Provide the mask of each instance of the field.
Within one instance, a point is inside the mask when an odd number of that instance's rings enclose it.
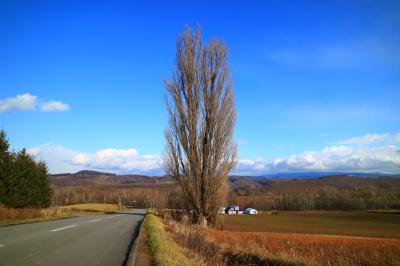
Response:
[[[0,225],[5,225],[25,223],[32,222],[48,220],[66,218],[74,216],[69,212],[63,209],[55,207],[52,207],[44,209],[37,209],[25,208],[19,209],[7,208],[1,205],[0,206]]]
[[[69,205],[58,207],[62,209],[73,212],[114,212],[119,211],[121,210],[118,205],[114,204],[91,203],[90,203],[87,203],[83,204],[79,204]]]
[[[269,265],[268,263],[275,265],[385,265],[399,265],[400,261],[400,240],[393,239],[335,236],[304,234],[282,233],[254,232],[235,232],[219,230],[204,230],[205,236],[217,245],[225,249],[225,254],[229,254],[227,265],[254,265]]]
[[[74,213],[93,213],[116,212],[125,209],[123,206],[121,210],[118,205],[114,204],[88,203],[84,204],[78,204],[55,207],[52,207],[44,209],[37,209],[25,208],[17,209],[7,208],[1,205],[0,206],[0,225],[4,225],[25,223],[41,221],[73,217],[77,214]]]
[[[276,214],[261,214],[252,216],[244,215],[222,215],[217,219],[225,224],[220,224],[219,229],[205,228],[193,225],[183,225],[167,220],[166,225],[167,230],[180,245],[191,249],[194,254],[200,254],[208,265],[349,265],[400,265],[400,214],[357,212],[280,212]]]
[[[307,212],[278,212],[274,214],[262,214],[250,216],[248,215],[223,215],[219,216],[219,220],[222,224],[220,229],[232,231],[248,231],[269,232],[292,233],[319,234],[354,236],[393,238],[400,238],[400,213],[357,212],[353,211],[346,212],[334,211],[309,211]]]
[[[219,216],[219,223],[223,218],[225,223],[217,229],[200,227],[195,225],[183,225],[167,219],[166,223],[166,229],[181,246],[190,248],[193,254],[200,254],[207,265],[361,265],[400,265],[400,230],[399,214],[358,212],[280,212],[276,214],[263,214],[251,216],[245,215]]]

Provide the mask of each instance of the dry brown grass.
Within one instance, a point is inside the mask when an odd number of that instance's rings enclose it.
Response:
[[[229,231],[242,231],[265,232],[288,233],[335,235],[371,237],[394,238],[400,238],[400,214],[396,213],[349,211],[301,211],[297,212],[275,212],[270,214],[248,215],[218,215],[220,227]]]
[[[222,231],[206,229],[203,232],[207,238],[213,242],[218,244],[233,254],[247,253],[256,255],[262,258],[268,258],[281,260],[283,262],[288,262],[311,265],[400,265],[400,240],[394,239],[387,239],[356,237],[332,236],[301,234],[275,233],[259,232],[244,232]]]
[[[94,212],[115,212],[120,211],[126,209],[123,207],[120,208],[117,204],[113,204],[93,203],[87,203],[83,204],[79,204],[69,205],[58,207],[60,208],[67,211],[76,212],[85,212],[89,213]]]
[[[35,209],[27,208],[19,209],[7,208],[1,205],[0,206],[0,224],[8,224],[19,223],[27,221],[44,220],[49,219],[67,217],[71,215],[61,208],[53,207],[45,209]]]

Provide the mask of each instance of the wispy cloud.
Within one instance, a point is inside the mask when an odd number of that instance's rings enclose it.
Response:
[[[10,97],[2,100],[0,100],[0,113],[8,112],[14,109],[16,110],[31,111],[35,111],[39,108],[40,112],[63,112],[69,110],[69,105],[64,103],[60,101],[45,101],[39,100],[37,96],[28,93],[18,95],[14,97]]]
[[[285,109],[281,107],[273,107],[267,112],[280,112],[282,120],[293,125],[301,121],[302,124],[307,125],[307,127],[319,127],[329,125],[341,125],[351,123],[372,123],[389,122],[391,123],[400,122],[400,117],[398,114],[400,110],[400,107],[391,105],[386,106],[375,104],[353,103],[326,103],[322,104],[318,103],[306,104],[290,106]]]
[[[382,142],[388,139],[390,135],[386,133],[384,134],[372,134],[368,133],[368,134],[362,136],[354,137],[351,138],[338,141],[336,143],[340,145],[348,145],[369,144]]]
[[[50,101],[42,104],[40,110],[43,112],[63,112],[69,110],[69,105],[64,103],[60,101]]]
[[[364,67],[380,65],[399,65],[400,51],[398,44],[372,37],[367,38],[350,41],[346,43],[330,44],[317,44],[313,46],[298,48],[299,47],[293,48],[289,47],[267,54],[267,58],[277,63],[305,67],[319,67],[342,68],[357,67],[362,66]]]

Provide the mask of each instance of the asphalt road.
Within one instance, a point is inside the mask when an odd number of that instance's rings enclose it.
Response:
[[[145,210],[138,210],[133,212],[99,215],[82,216],[74,218],[43,222],[11,226],[0,227],[0,265],[55,265],[59,266],[66,265],[122,265],[127,254],[129,245],[135,233],[136,228],[140,223],[144,216]]]

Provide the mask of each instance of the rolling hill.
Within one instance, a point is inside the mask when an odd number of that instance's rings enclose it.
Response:
[[[76,173],[67,173],[51,175],[52,184],[56,187],[83,186],[95,186],[118,187],[165,187],[167,188],[176,186],[176,183],[168,177],[163,177],[139,175],[118,175],[109,173],[94,171],[87,170],[83,170]]]

